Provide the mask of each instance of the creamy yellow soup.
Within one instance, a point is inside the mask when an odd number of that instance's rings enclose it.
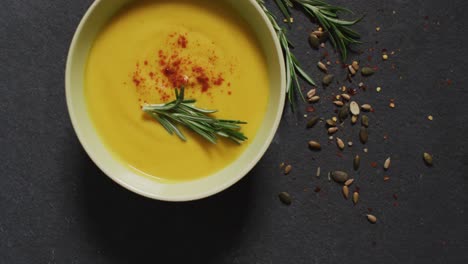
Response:
[[[269,96],[269,85],[265,58],[250,26],[229,6],[222,1],[196,0],[154,0],[150,1],[136,1],[127,6],[111,20],[99,34],[90,52],[85,75],[85,93],[89,113],[100,136],[107,147],[121,162],[142,175],[169,182],[186,181],[197,179],[221,170],[240,156],[254,138],[264,117]],[[180,128],[187,138],[185,142],[174,135],[170,135],[159,123],[143,112],[141,108],[144,104],[163,103],[174,99],[174,87],[186,86],[186,98],[196,99],[198,107],[219,110],[214,116],[218,118],[241,120],[248,122],[241,130],[249,139],[240,145],[219,137],[218,144],[212,144],[186,128]]]

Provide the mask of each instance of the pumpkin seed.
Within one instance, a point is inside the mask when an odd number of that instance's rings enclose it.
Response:
[[[328,70],[326,65],[320,61],[317,63],[318,68],[325,72],[329,71]]]
[[[371,111],[372,110],[372,106],[369,104],[363,104],[362,106],[361,104],[361,109],[365,111]]]
[[[345,199],[348,199],[349,197],[349,190],[348,186],[344,185],[342,188],[342,192]]]
[[[333,134],[337,132],[338,130],[338,128],[336,127],[332,127],[328,128],[328,134]]]
[[[341,98],[342,96],[345,100],[349,101],[351,98],[349,94],[341,94]]]
[[[425,152],[423,155],[423,158],[425,162],[428,166],[432,166],[433,164],[433,159],[432,155],[429,155],[431,154]]]
[[[363,144],[365,144],[368,140],[368,132],[366,127],[361,127],[359,137],[360,135],[360,139]]]
[[[349,179],[343,184],[346,186],[350,186],[354,181],[354,179]]]
[[[319,117],[315,116],[317,117],[313,117],[308,121],[306,126],[307,128],[311,128],[315,126],[319,120]]]
[[[341,107],[345,104],[341,101],[334,101],[333,103],[337,106]]]
[[[351,75],[355,75],[356,74],[356,70],[351,66],[353,65],[349,65],[348,68],[349,72]]]
[[[307,98],[309,99],[316,95],[316,89],[314,88],[310,90],[309,90],[307,94]]]
[[[319,142],[311,140],[311,141],[308,142],[309,148],[313,150],[320,150],[321,148],[321,144]]]
[[[388,170],[391,164],[391,158],[389,157],[385,160],[384,165],[384,169],[387,170]]]
[[[292,201],[291,196],[286,192],[280,192],[282,193],[278,193],[280,194],[278,195],[281,202],[286,205],[290,205]]]
[[[284,174],[286,175],[290,173],[292,169],[292,165],[288,164],[285,168],[284,170]]]
[[[346,172],[340,171],[333,171],[332,173],[331,171],[331,176],[333,179],[335,181],[339,183],[343,183],[347,181],[349,178],[348,174]]]
[[[319,48],[320,42],[319,38],[314,34],[312,32],[309,36],[309,44],[313,47],[311,48],[317,49]]]
[[[344,143],[341,139],[337,137],[336,140],[337,145],[341,151],[342,150],[345,148],[345,144]]]
[[[353,125],[357,123],[358,117],[359,116],[353,115],[352,114],[351,121],[351,122]]]
[[[356,155],[354,158],[353,162],[353,166],[354,170],[358,170],[360,166],[360,159],[361,159],[359,155]]]
[[[330,85],[334,78],[334,75],[330,74],[328,74],[324,76],[322,80],[322,83],[326,86]]]
[[[336,121],[335,121],[332,119],[327,119],[326,122],[327,125],[331,127],[337,126],[336,125]]]
[[[368,221],[372,223],[373,224],[375,224],[377,222],[377,218],[373,215],[369,214],[367,214],[367,217]]]
[[[317,168],[316,177],[320,177],[321,172],[321,168],[319,167]]]
[[[319,101],[320,99],[320,97],[318,96],[314,96],[308,99],[308,101],[312,103],[315,103]]]
[[[369,76],[375,73],[375,72],[372,68],[368,67],[363,67],[361,71],[361,74],[364,76]]]
[[[347,104],[345,104],[340,110],[338,114],[338,118],[339,116],[340,121],[343,121],[348,117],[349,113],[349,105]]]
[[[359,63],[357,61],[353,61],[351,65],[355,71],[358,71],[359,69]]]
[[[359,199],[359,193],[358,192],[354,192],[353,195],[353,203],[356,204],[357,204],[357,203]]]
[[[369,125],[369,121],[368,116],[364,115],[362,115],[361,118],[361,125],[367,128]]]
[[[353,100],[350,104],[350,111],[353,115],[358,116],[360,113],[360,109],[358,104],[354,101]]]

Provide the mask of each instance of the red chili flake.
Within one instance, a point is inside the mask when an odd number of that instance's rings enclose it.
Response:
[[[383,134],[385,135],[383,136],[384,140],[388,140],[388,135],[387,134]]]
[[[338,153],[336,155],[340,158],[344,157],[342,156],[344,155],[340,152],[336,152]]]
[[[373,69],[374,71],[378,71],[379,70],[378,66],[374,66]]]
[[[359,193],[360,191],[360,187],[356,186],[354,190],[354,192],[355,192]]]
[[[394,207],[398,207],[399,205],[399,203],[398,202],[394,202],[393,205]]]
[[[372,56],[370,55],[369,54],[367,58],[368,62],[371,62],[372,60]]]
[[[398,195],[395,193],[394,195],[393,193],[393,197],[396,201],[398,199]]]
[[[371,162],[370,166],[371,165],[374,169],[375,168],[378,166],[377,162]]]
[[[314,192],[318,193],[319,192],[321,191],[321,188],[317,186],[314,190]]]
[[[230,91],[228,91],[228,95],[231,95],[233,93]]]
[[[314,112],[315,110],[316,109],[312,106],[308,106],[306,109],[307,112]]]
[[[429,20],[429,16],[425,15],[427,16],[424,16],[425,21],[426,20]]]
[[[180,35],[178,39],[178,45],[182,47],[182,48],[186,48],[187,46],[187,44],[188,42],[186,37],[182,35]]]
[[[451,79],[447,79],[446,82],[448,86],[452,85],[452,80]]]
[[[388,175],[384,176],[383,180],[386,181],[390,180],[390,176],[386,176]]]
[[[368,212],[372,212],[374,210],[371,208],[367,208]]]
[[[357,93],[357,89],[353,88],[348,88],[347,93],[348,91],[348,94],[352,95],[356,95]]]

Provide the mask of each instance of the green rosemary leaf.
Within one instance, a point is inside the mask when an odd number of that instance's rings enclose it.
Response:
[[[143,111],[147,113],[157,121],[167,130],[169,134],[176,134],[181,140],[186,141],[186,138],[176,125],[177,124],[184,126],[209,141],[215,144],[217,141],[217,135],[230,139],[239,143],[240,143],[248,139],[240,130],[241,130],[240,124],[246,124],[245,121],[218,119],[208,115],[216,112],[216,110],[209,110],[195,107],[194,104],[197,101],[192,99],[186,100],[184,98],[184,86],[179,89],[175,89],[175,94],[176,100],[165,104],[161,104],[143,105]]]

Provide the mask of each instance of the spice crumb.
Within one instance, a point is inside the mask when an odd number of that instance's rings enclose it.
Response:
[[[382,29],[380,27],[376,27],[376,31],[378,32]]]
[[[390,108],[395,108],[395,103],[393,102],[392,101],[389,105]]]
[[[381,87],[377,87],[376,90],[377,92],[381,92],[382,87],[381,89]]]
[[[433,117],[434,116],[430,115],[428,116],[428,120],[433,121]]]

